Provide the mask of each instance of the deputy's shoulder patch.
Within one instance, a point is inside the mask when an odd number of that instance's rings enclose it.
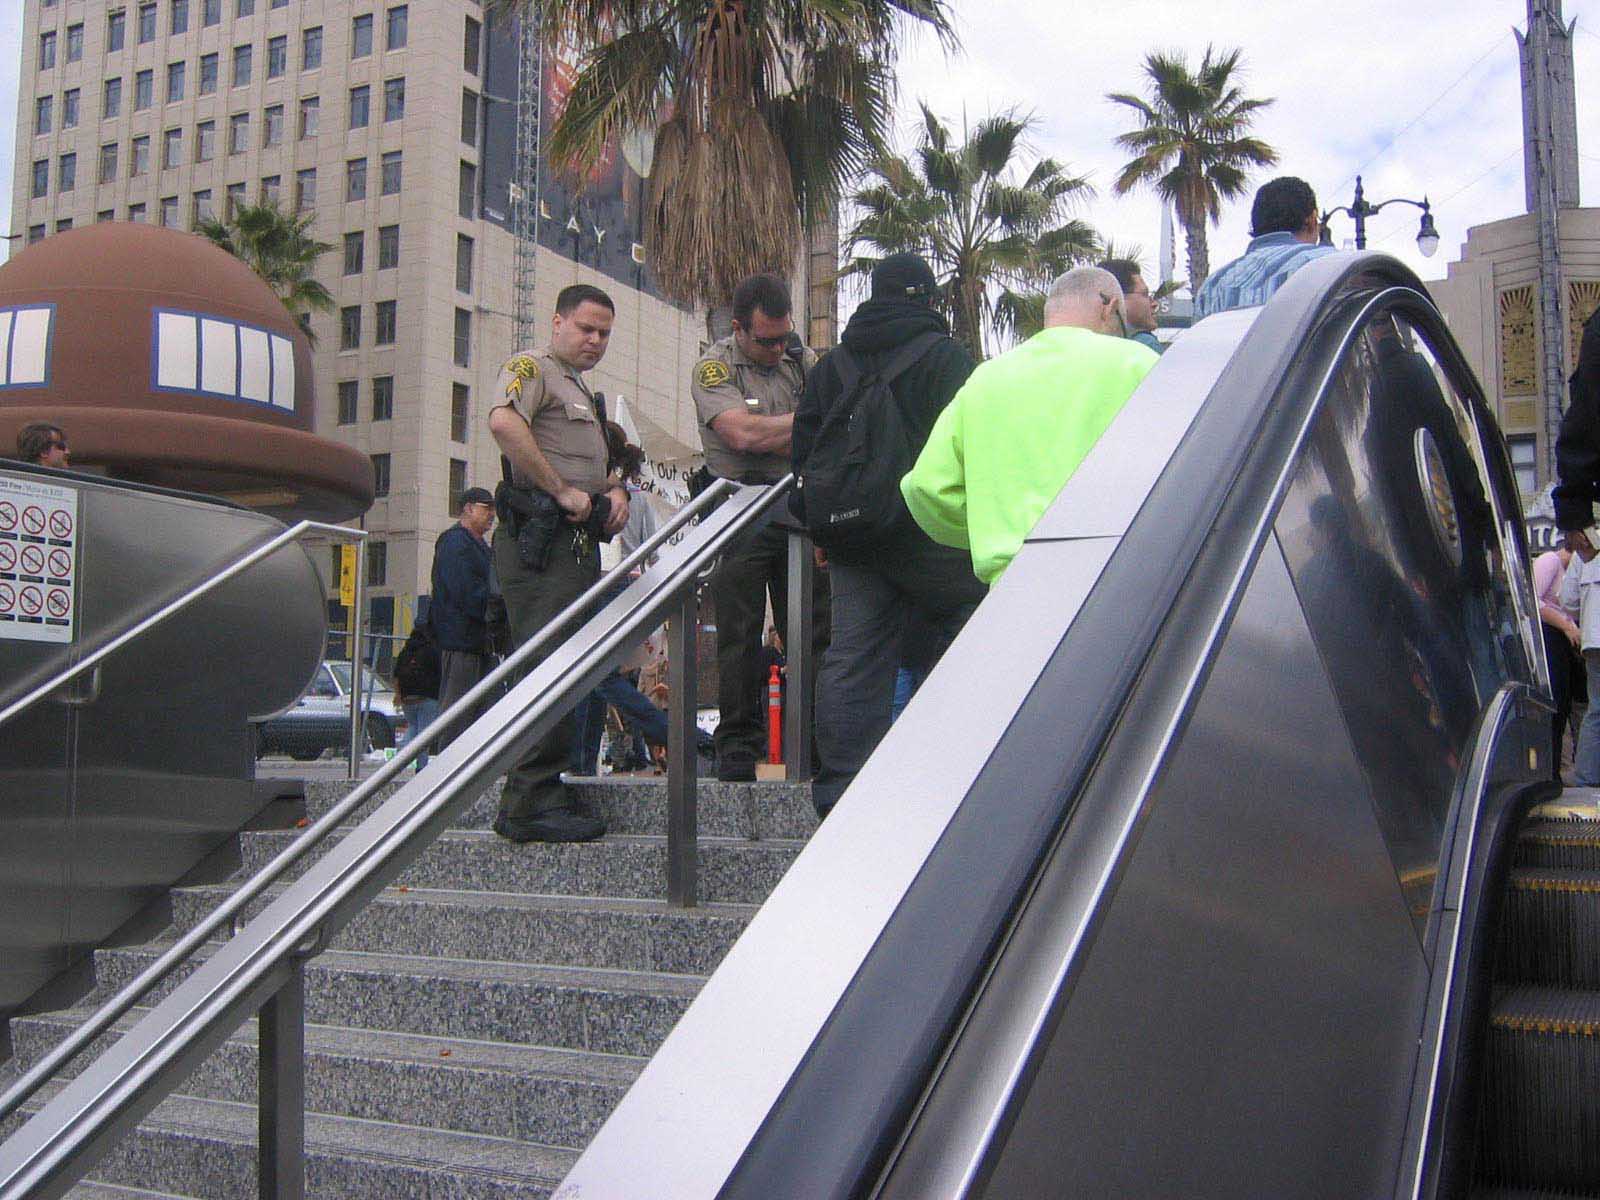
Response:
[[[731,371],[727,364],[719,360],[709,359],[700,363],[696,370],[696,381],[702,388],[714,388],[726,383],[731,379],[732,375]]]
[[[508,397],[520,398],[524,383],[541,379],[541,368],[538,361],[532,354],[518,354],[506,362],[505,369],[510,377],[506,390]]]

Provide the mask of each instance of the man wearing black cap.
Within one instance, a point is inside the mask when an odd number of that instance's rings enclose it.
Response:
[[[831,642],[819,670],[815,725],[821,767],[813,789],[813,802],[822,816],[831,809],[889,727],[898,670],[904,665],[926,675],[986,593],[965,552],[938,545],[922,532],[899,502],[899,515],[892,529],[868,546],[827,547],[833,595]],[[950,336],[947,321],[932,307],[939,291],[931,268],[919,255],[904,253],[885,258],[871,273],[871,297],[854,312],[836,349],[811,372],[792,427],[793,468],[803,476],[828,412],[851,392],[845,381],[884,373],[909,439],[907,470],[923,447],[936,419],[976,366],[968,351]]]
[[[459,520],[437,538],[432,569],[429,618],[440,653],[440,711],[446,710],[484,677],[488,661],[485,617],[489,592],[490,550],[487,538],[495,519],[494,496],[484,488],[471,487],[461,494]],[[440,748],[451,740],[448,735],[440,739]]]

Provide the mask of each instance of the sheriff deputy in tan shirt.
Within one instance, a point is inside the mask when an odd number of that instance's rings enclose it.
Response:
[[[794,335],[788,284],[774,275],[761,274],[745,279],[734,292],[732,335],[713,344],[695,366],[691,381],[707,467],[717,477],[753,484],[774,483],[789,472],[791,429],[807,373],[817,359]],[[751,780],[765,747],[764,702],[766,681],[760,671],[763,626],[769,597],[777,628],[787,633],[787,533],[783,527],[768,524],[723,558],[710,584],[716,608],[720,720],[715,735],[719,780]],[[818,574],[814,641],[818,652],[826,645],[829,620],[825,576]]]
[[[619,476],[609,471],[607,445],[595,398],[582,374],[597,365],[606,352],[615,314],[614,302],[601,290],[588,285],[572,285],[559,294],[548,348],[518,352],[501,369],[498,387],[502,400],[489,412],[489,429],[510,467],[511,487],[542,490],[555,500],[569,523],[557,535],[541,571],[522,562],[511,520],[501,520],[493,541],[495,567],[517,645],[528,640],[593,584],[600,576],[599,548],[581,527],[589,520],[595,495],[605,494],[611,505],[603,532],[614,533],[628,520],[628,496]],[[560,777],[570,757],[571,721],[563,720],[508,772],[495,832],[512,841],[584,842],[604,835],[605,823],[575,806]],[[551,645],[528,662],[531,670],[556,647]]]

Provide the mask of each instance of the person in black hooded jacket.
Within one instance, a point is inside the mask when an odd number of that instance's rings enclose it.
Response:
[[[871,550],[828,551],[833,602],[831,640],[818,671],[815,732],[820,761],[812,799],[820,815],[826,816],[889,727],[898,668],[907,663],[932,664],[944,651],[988,590],[973,574],[968,553],[934,544],[903,509],[898,527]],[[912,340],[930,331],[944,335],[889,385],[913,438],[913,455],[922,448],[938,416],[976,367],[970,353],[950,336],[946,320],[931,307],[938,286],[927,263],[914,253],[886,257],[873,271],[871,297],[854,312],[841,338],[841,348],[856,359],[863,372],[871,371]],[[811,370],[792,428],[793,469],[802,472],[824,419],[844,391],[834,351]],[[907,645],[907,631],[914,627],[928,644]]]
[[[1570,535],[1588,528],[1594,520],[1593,503],[1600,495],[1600,309],[1586,321],[1582,334],[1577,364],[1570,379],[1570,404],[1563,417],[1556,444],[1556,458],[1559,483],[1553,493],[1556,520],[1559,528]],[[1569,537],[1568,548],[1576,550],[1576,543]]]

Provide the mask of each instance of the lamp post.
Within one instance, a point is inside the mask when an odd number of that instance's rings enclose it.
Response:
[[[1422,214],[1416,240],[1419,250],[1424,257],[1432,257],[1437,250],[1440,240],[1426,195],[1421,201],[1399,198],[1373,204],[1365,198],[1361,175],[1356,177],[1354,198],[1350,205],[1332,208],[1321,215],[1320,245],[1333,245],[1329,221],[1332,216],[1343,211],[1354,220],[1356,233],[1355,244],[1358,250],[1366,250],[1366,219],[1392,204],[1404,204],[1419,208]]]

